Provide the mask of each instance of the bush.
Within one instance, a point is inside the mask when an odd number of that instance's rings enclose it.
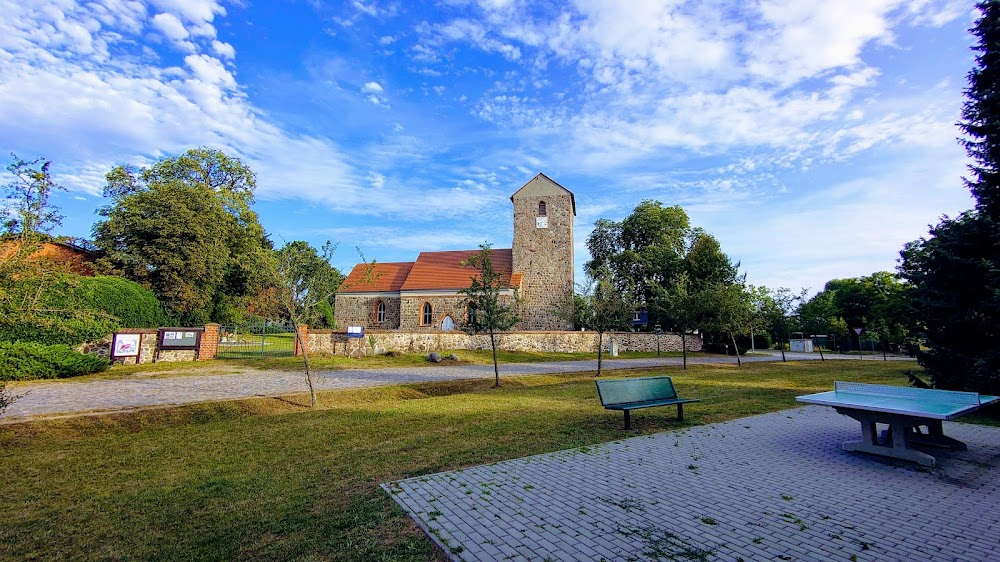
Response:
[[[71,346],[100,339],[115,331],[120,325],[107,315],[82,313],[75,317],[65,318],[52,314],[43,316],[35,315],[18,318],[0,317],[0,342],[24,342],[48,345],[62,344]]]
[[[151,291],[134,282],[120,277],[108,276],[96,276],[94,277],[81,277],[70,291],[71,303],[81,309],[101,311],[117,318],[119,326],[133,328],[147,328],[164,326],[170,324],[160,303]]]
[[[23,342],[0,342],[0,370],[9,378],[15,380],[47,379],[72,377],[104,371],[109,367],[109,359],[99,356],[79,353],[66,345],[46,345]]]
[[[159,302],[152,292],[129,280],[111,276],[88,277],[70,274],[58,274],[45,280],[37,279],[16,281],[9,289],[15,301],[37,300],[31,308],[37,312],[26,313],[14,307],[0,314],[0,341],[74,345],[101,339],[121,327],[159,327],[169,323]]]

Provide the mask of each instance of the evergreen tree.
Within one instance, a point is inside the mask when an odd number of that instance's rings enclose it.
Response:
[[[973,162],[969,167],[971,175],[964,180],[977,201],[976,208],[953,219],[946,218],[930,231],[931,237],[909,243],[901,253],[900,274],[913,285],[913,300],[916,316],[922,323],[929,351],[920,355],[921,363],[930,370],[932,384],[938,388],[975,391],[994,395],[1000,393],[1000,347],[996,338],[1000,333],[1000,175],[1000,94],[996,86],[1000,77],[1000,2],[992,0],[978,3],[981,15],[971,32],[979,39],[975,46],[977,66],[969,73],[961,126],[967,136],[962,142]]]

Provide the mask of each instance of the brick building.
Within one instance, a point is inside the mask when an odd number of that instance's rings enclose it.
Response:
[[[476,270],[462,266],[462,262],[477,254],[479,250],[421,252],[414,262],[377,263],[372,267],[362,263],[355,266],[336,295],[335,318],[337,327],[362,326],[368,329],[395,329],[407,331],[459,330],[467,317],[467,298],[458,291],[469,287]],[[492,249],[492,266],[502,277],[504,288],[501,294],[511,299],[516,291],[522,302],[518,330],[553,330],[572,329],[552,311],[555,304],[574,289],[573,221],[576,214],[574,195],[567,189],[540,173],[512,195],[514,225],[512,247],[508,249]]]

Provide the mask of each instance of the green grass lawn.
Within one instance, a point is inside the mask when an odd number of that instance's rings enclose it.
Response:
[[[624,432],[621,413],[601,409],[591,373],[505,378],[501,389],[491,389],[489,380],[422,384],[320,394],[320,408],[309,410],[307,397],[249,400],[0,426],[0,560],[262,559],[269,560],[444,560],[422,533],[378,487],[381,482],[795,407],[796,395],[831,389],[834,379],[906,385],[905,369],[912,364],[848,361],[804,362],[700,366],[668,369],[681,396],[704,400],[685,408],[685,423],[677,423],[673,407],[640,410],[633,417],[634,431]],[[608,373],[608,377],[662,374],[662,370]]]

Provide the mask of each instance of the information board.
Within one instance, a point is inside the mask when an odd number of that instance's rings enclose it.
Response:
[[[347,329],[347,338],[362,338],[364,334],[364,328],[361,326],[349,326]]]
[[[197,349],[200,338],[201,330],[189,328],[161,328],[159,332],[159,347],[162,349]]]
[[[112,357],[134,357],[139,355],[140,347],[140,334],[128,334],[116,333],[114,335],[112,349]]]

